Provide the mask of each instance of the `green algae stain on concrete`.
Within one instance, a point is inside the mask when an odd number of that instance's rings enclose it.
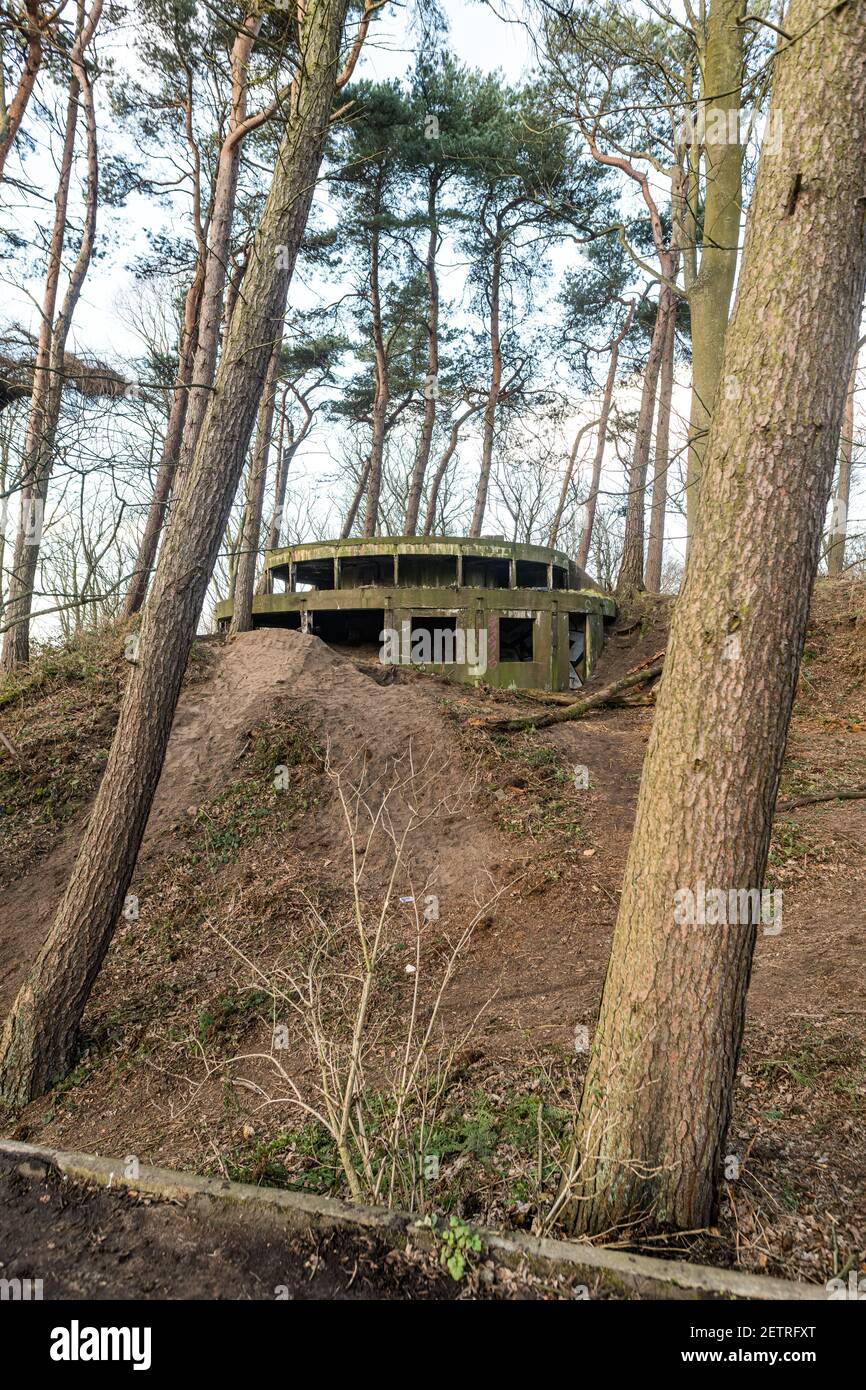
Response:
[[[282,626],[313,633],[332,645],[374,649],[380,660],[416,666],[459,682],[509,688],[557,691],[580,687],[591,672],[604,641],[605,627],[616,616],[616,605],[563,551],[508,541],[501,537],[376,537],[309,543],[269,551],[264,558],[269,592],[254,597],[253,626]],[[232,615],[232,599],[216,605],[218,627],[226,629]]]

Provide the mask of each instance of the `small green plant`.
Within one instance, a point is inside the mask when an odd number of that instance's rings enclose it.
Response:
[[[771,1080],[786,1076],[798,1086],[812,1087],[827,1064],[826,1060],[819,1055],[817,1049],[807,1045],[778,1058],[771,1058],[756,1065],[756,1071]]]
[[[456,1216],[452,1215],[446,1228],[438,1236],[440,1247],[439,1263],[444,1266],[455,1281],[460,1281],[474,1260],[481,1252],[481,1237]],[[435,1231],[436,1217],[432,1223]]]
[[[197,1035],[201,1042],[211,1042],[221,1035],[232,1034],[246,1017],[259,1018],[268,1016],[269,997],[265,991],[249,989],[236,993],[223,992],[198,1012]]]

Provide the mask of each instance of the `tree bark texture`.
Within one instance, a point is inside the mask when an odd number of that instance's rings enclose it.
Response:
[[[246,502],[240,539],[240,550],[234,588],[233,612],[229,632],[233,636],[252,628],[252,608],[261,530],[265,486],[273,425],[275,398],[275,380],[280,344],[278,340],[274,345],[266,376],[258,414],[255,443],[249,473]]]
[[[272,179],[192,465],[180,484],[141,629],[137,660],[126,689],[107,765],[70,879],[42,949],[7,1018],[0,1039],[0,1099],[19,1105],[42,1091],[66,1071],[74,1056],[79,1022],[124,902],[164,759],[176,703],[206,591],[244,463],[273,343],[281,338],[288,288],[313,196],[336,86],[341,38],[349,0],[306,0],[286,128],[278,151]]]
[[[501,230],[497,224],[493,251],[489,297],[490,315],[491,374],[483,420],[481,466],[472,521],[469,533],[471,537],[481,536],[486,506],[492,465],[496,412],[500,394],[502,378],[502,358],[500,328],[500,304],[503,245],[501,238]]]
[[[586,569],[588,563],[598,499],[606,438],[618,363],[620,347],[630,328],[637,302],[631,301],[622,329],[612,343],[608,372],[602,402],[595,453],[592,467],[590,487],[585,507],[585,518],[582,530],[577,562],[580,569]]]
[[[656,422],[654,470],[644,584],[650,593],[659,593],[661,582],[666,512],[667,503],[671,408],[673,387],[676,315],[674,310],[668,319],[659,379],[659,392]]]
[[[746,0],[710,0],[702,68],[700,114],[704,119],[703,162],[703,224],[700,240],[700,262],[693,282],[686,281],[690,311],[693,367],[687,471],[687,519],[690,538],[697,524],[701,473],[707,442],[707,434],[721,377],[726,334],[737,265],[742,209],[742,165],[744,152],[739,117],[743,102],[744,38],[746,30],[741,21],[746,12]]]
[[[44,509],[51,473],[64,384],[64,357],[70,326],[92,258],[95,238],[99,180],[96,118],[92,85],[84,57],[102,13],[102,0],[95,0],[88,15],[79,3],[77,31],[70,54],[70,68],[64,137],[36,355],[30,408],[21,471],[21,506],[4,622],[8,625],[3,642],[2,669],[8,672],[30,662],[30,619],[39,560],[41,523],[30,529],[34,509]],[[67,229],[68,209],[79,109],[83,114],[86,137],[87,182],[83,232],[61,308],[56,310]]]
[[[798,40],[779,49],[770,119],[780,117],[784,148],[775,158],[761,157],[749,218],[736,304],[727,337],[725,372],[740,390],[720,393],[705,456],[700,520],[674,616],[644,770],[616,928],[577,1126],[574,1226],[596,1234],[629,1221],[647,1220],[656,1227],[706,1227],[714,1219],[756,931],[752,925],[686,925],[676,919],[674,894],[681,889],[755,890],[762,886],[775,803],[866,279],[862,153],[866,139],[866,5],[848,4],[817,19],[814,0],[793,0],[784,25]]]

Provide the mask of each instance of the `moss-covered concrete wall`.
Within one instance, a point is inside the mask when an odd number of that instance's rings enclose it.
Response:
[[[459,663],[430,668],[459,682],[484,682],[500,688],[510,687],[566,691],[569,687],[569,614],[585,622],[585,674],[590,674],[603,644],[605,618],[612,619],[616,611],[613,600],[594,591],[478,588],[474,587],[429,588],[424,586],[371,585],[356,589],[323,589],[256,596],[253,605],[254,625],[284,622],[315,626],[315,614],[347,612],[382,612],[382,628],[401,633],[413,618],[454,618],[457,629],[467,633],[484,632],[486,640],[485,671]],[[530,662],[501,660],[498,638],[500,618],[521,618],[533,621],[533,658]],[[231,618],[231,601],[217,605],[217,622],[224,624]]]

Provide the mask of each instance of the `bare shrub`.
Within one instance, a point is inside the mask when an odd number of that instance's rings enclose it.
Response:
[[[450,931],[440,916],[434,881],[416,882],[412,866],[415,849],[436,816],[453,815],[472,789],[465,780],[453,795],[440,789],[448,783],[444,768],[434,767],[430,758],[416,768],[411,749],[372,776],[363,753],[336,769],[328,755],[325,765],[341,809],[351,900],[345,915],[325,914],[310,898],[306,898],[306,928],[286,961],[264,970],[227,941],[272,1000],[274,1031],[271,1051],[234,1058],[235,1065],[263,1062],[279,1083],[277,1092],[247,1077],[235,1079],[260,1097],[262,1107],[276,1106],[321,1125],[332,1141],[351,1200],[425,1211],[439,1158],[429,1150],[456,1056],[465,1046],[487,1004],[457,1036],[446,1038],[442,1005],[476,927],[508,885],[490,891],[457,914],[464,919]],[[299,1048],[312,1062],[313,1084],[300,1084],[296,1059]],[[408,975],[412,995],[404,999]]]

